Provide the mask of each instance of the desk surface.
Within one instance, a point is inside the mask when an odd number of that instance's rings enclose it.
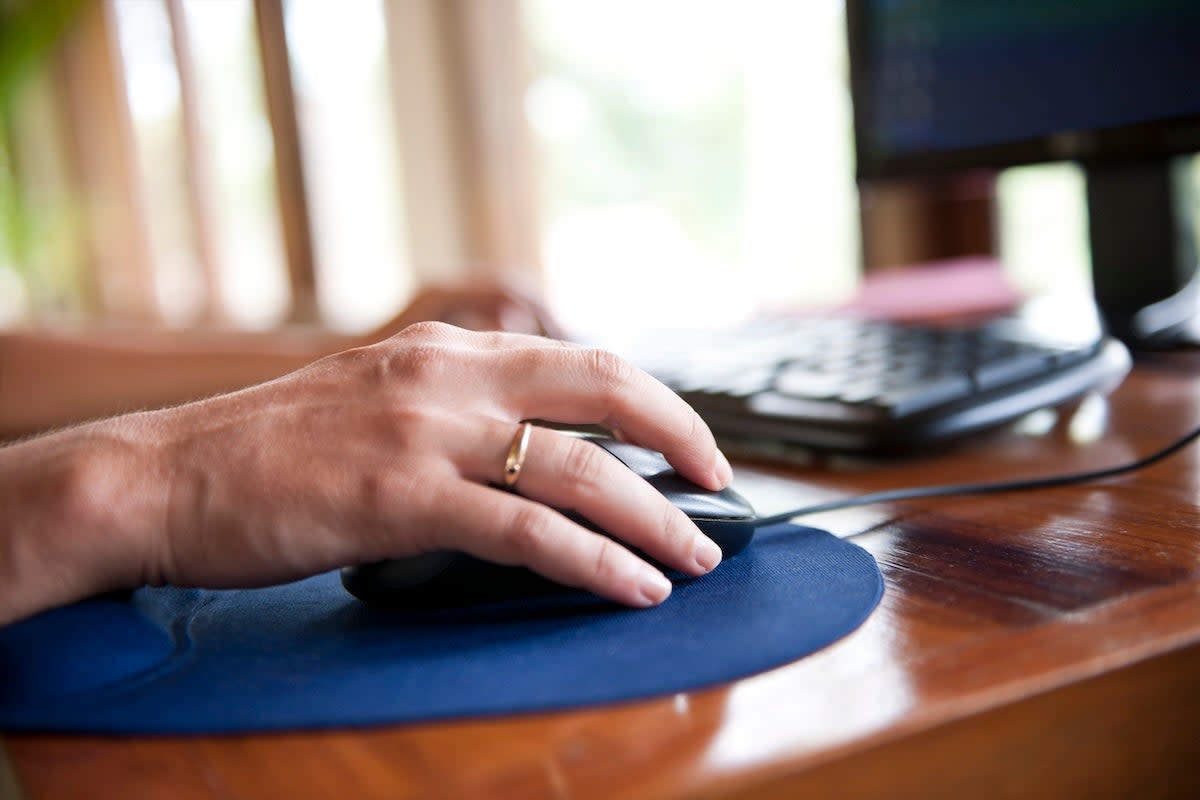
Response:
[[[888,588],[880,608],[857,632],[810,658],[723,688],[599,710],[331,733],[182,739],[14,736],[5,741],[12,770],[26,798],[155,796],[246,798],[331,795],[378,797],[790,797],[805,789],[818,796],[967,794],[994,796],[1200,794],[1200,528],[1200,448],[1193,447],[1140,474],[1092,485],[989,497],[930,500],[829,513],[808,521],[861,544],[878,558]],[[1156,449],[1200,423],[1200,367],[1194,362],[1140,365],[1107,404],[1087,405],[1039,437],[1008,431],[936,456],[886,465],[824,464],[801,467],[739,466],[739,485],[766,513],[808,500],[889,487],[1069,471],[1115,464]]]

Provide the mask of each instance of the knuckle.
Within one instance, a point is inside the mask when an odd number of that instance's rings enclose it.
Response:
[[[442,341],[452,338],[458,329],[444,322],[433,320],[415,322],[407,326],[394,336],[393,340],[408,342],[419,341]]]
[[[690,544],[693,539],[693,533],[685,527],[681,518],[681,514],[672,504],[664,502],[661,507],[661,519],[659,531],[662,531],[668,547],[674,549],[681,549],[685,551],[690,551]]]
[[[675,534],[679,527],[678,520],[674,506],[665,502],[660,505],[660,525],[658,529],[669,535]]]
[[[493,351],[500,351],[510,347],[513,343],[513,335],[502,331],[494,330],[490,331],[470,332],[469,334],[482,349]]]
[[[386,385],[398,382],[410,383],[433,379],[438,376],[445,367],[447,352],[442,345],[431,343],[415,343],[408,346],[385,348],[373,364],[374,378],[377,384]]]
[[[542,549],[551,525],[550,510],[532,503],[524,503],[512,514],[504,533],[506,544],[521,563],[529,564]]]
[[[611,458],[602,449],[586,442],[576,441],[571,443],[565,458],[564,469],[577,492],[588,494],[594,493],[605,484],[603,478],[607,465],[604,459]]]
[[[613,541],[605,537],[601,537],[596,550],[592,565],[593,576],[601,583],[610,583],[619,577],[620,571],[617,563],[620,557],[619,546]]]
[[[612,352],[596,348],[590,348],[582,351],[581,356],[584,360],[585,368],[593,380],[599,385],[600,391],[608,395],[614,395],[619,393],[631,382],[633,375],[633,367],[626,361]]]
[[[707,440],[711,438],[707,427],[703,422],[698,414],[690,410],[687,416],[688,421],[687,425],[688,429],[686,435],[687,441],[698,448]]]

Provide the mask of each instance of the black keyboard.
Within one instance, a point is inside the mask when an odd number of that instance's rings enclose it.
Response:
[[[694,406],[723,442],[772,456],[800,447],[862,452],[898,452],[913,451],[1017,419],[1037,409],[1059,405],[1088,393],[1115,386],[1130,368],[1129,354],[1121,344],[1094,331],[1048,336],[1019,315],[966,326],[915,325],[842,317],[764,319],[719,335],[658,343],[653,356],[636,358]]]

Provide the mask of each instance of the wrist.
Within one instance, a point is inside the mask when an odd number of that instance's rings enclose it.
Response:
[[[138,586],[145,582],[145,566],[166,512],[166,474],[149,430],[149,414],[135,414],[61,431],[0,450],[0,485],[8,512],[0,530],[0,580],[6,588],[0,600],[0,624],[105,591]]]

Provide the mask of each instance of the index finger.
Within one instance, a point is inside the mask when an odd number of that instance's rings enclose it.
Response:
[[[621,432],[626,440],[661,452],[682,476],[716,491],[729,484],[733,473],[706,423],[685,401],[656,379],[611,352],[594,348],[556,347],[518,351],[508,355],[508,367],[523,378],[518,385],[497,393],[514,419],[538,418],[567,424],[596,424]]]

